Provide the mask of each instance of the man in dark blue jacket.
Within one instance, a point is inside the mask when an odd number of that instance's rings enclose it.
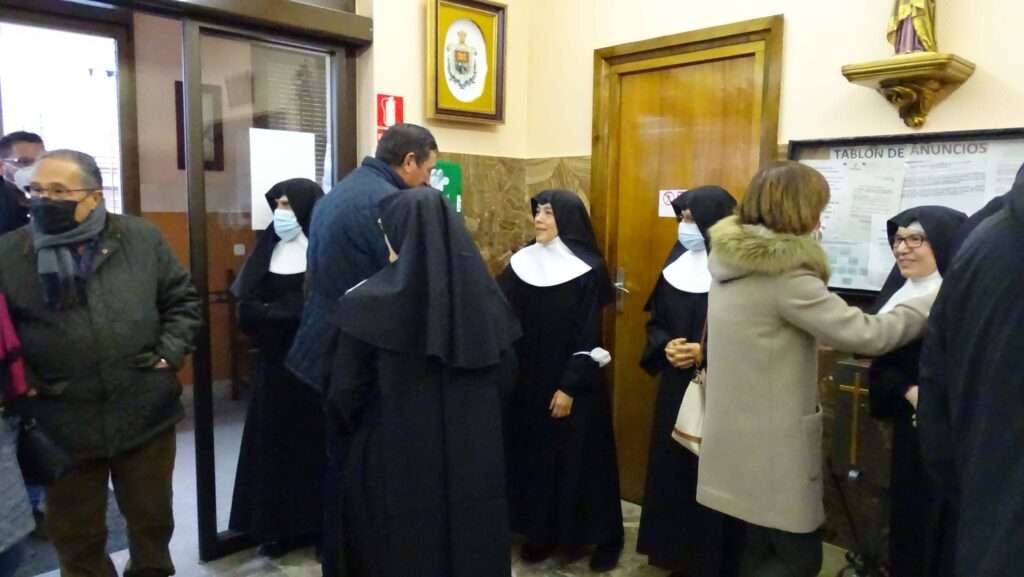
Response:
[[[379,142],[374,158],[367,157],[360,166],[343,179],[317,206],[311,222],[308,253],[309,293],[300,326],[287,360],[287,367],[309,385],[321,391],[328,364],[330,323],[338,299],[354,286],[382,269],[388,262],[388,252],[379,223],[379,203],[384,197],[404,189],[426,184],[436,162],[438,149],[435,139],[427,129],[413,124],[398,124],[388,129]],[[328,477],[326,481],[324,539],[322,555],[325,577],[338,576],[338,529],[339,517],[337,492],[340,463],[343,459],[338,450],[337,435],[331,431],[335,424],[328,419]]]

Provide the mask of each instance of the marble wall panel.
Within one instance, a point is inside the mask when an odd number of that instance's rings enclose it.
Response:
[[[462,154],[441,153],[440,158],[461,164],[463,174],[463,213],[467,224],[492,272],[498,273],[505,265],[511,253],[533,237],[529,200],[536,193],[549,188],[564,188],[578,193],[588,202],[590,175],[589,157],[534,159],[520,159]]]

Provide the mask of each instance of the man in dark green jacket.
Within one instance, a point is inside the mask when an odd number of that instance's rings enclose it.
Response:
[[[105,553],[107,488],[110,478],[127,525],[132,556],[126,577],[173,575],[174,570],[168,547],[173,529],[171,482],[175,455],[174,425],[182,418],[181,387],[174,374],[189,353],[200,321],[199,299],[191,281],[158,230],[141,219],[107,213],[103,200],[101,175],[93,158],[80,152],[64,150],[47,153],[38,163],[30,186],[32,223],[0,239],[0,292],[6,293],[13,322],[21,339],[29,384],[35,391],[20,410],[36,418],[44,431],[76,459],[74,471],[47,488],[47,530],[60,558],[62,577],[117,575]]]

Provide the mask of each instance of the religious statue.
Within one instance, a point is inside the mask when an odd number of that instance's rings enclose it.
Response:
[[[936,0],[895,0],[893,12],[888,25],[887,38],[893,45],[897,54],[903,54],[926,51],[933,52],[938,51],[935,33],[935,8]]]

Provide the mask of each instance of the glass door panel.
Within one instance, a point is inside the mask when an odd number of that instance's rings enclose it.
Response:
[[[236,497],[236,489],[243,492],[253,487],[255,471],[249,466],[239,467],[244,435],[248,455],[263,456],[255,434],[261,419],[247,418],[248,410],[260,387],[275,385],[261,380],[259,343],[240,331],[235,299],[229,289],[263,233],[273,215],[265,195],[275,183],[292,178],[308,178],[326,188],[333,184],[331,105],[331,54],[256,40],[203,27],[197,35],[201,90],[190,89],[201,109],[201,138],[203,166],[203,198],[202,219],[205,235],[205,291],[208,297],[208,351],[208,362],[197,363],[210,374],[202,381],[197,372],[197,385],[211,387],[216,532],[244,531],[247,504]],[[190,212],[199,208],[192,202]]]

